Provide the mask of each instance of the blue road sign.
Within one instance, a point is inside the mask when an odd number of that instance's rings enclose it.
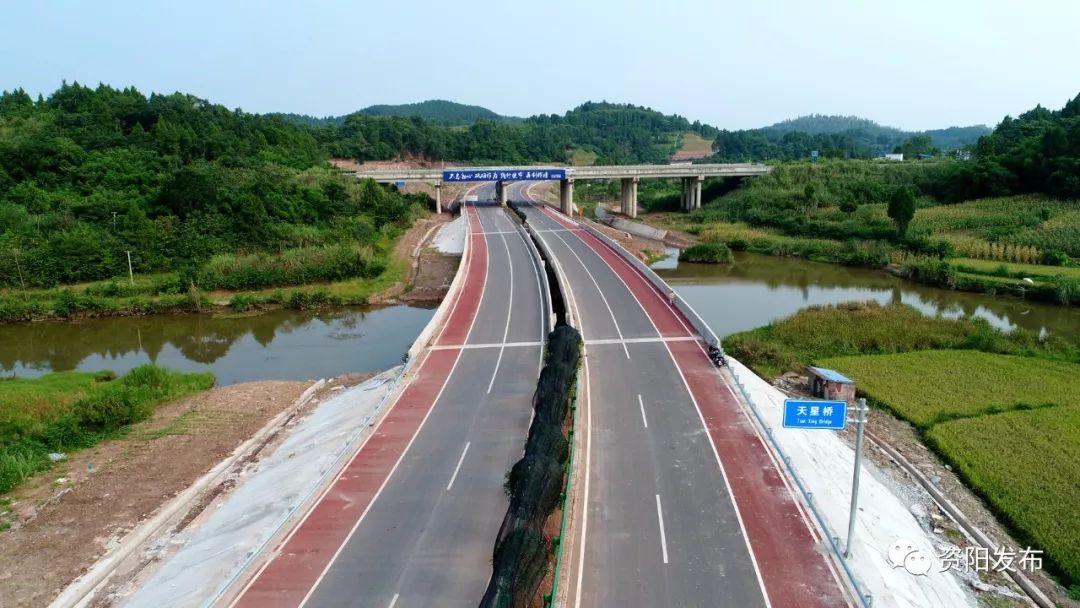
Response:
[[[509,168],[507,169],[496,169],[475,171],[471,170],[444,170],[443,175],[443,181],[449,182],[500,181],[541,181],[566,179],[566,170],[549,168],[525,168],[515,169]]]
[[[841,430],[845,428],[847,403],[842,401],[797,400],[787,399],[784,404],[783,427],[788,428]]]

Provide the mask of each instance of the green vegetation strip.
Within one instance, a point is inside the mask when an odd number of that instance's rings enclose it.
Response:
[[[745,362],[763,375],[776,376],[788,371],[803,372],[804,366],[830,357],[894,353],[931,349],[969,349],[995,353],[1042,356],[1080,362],[1080,354],[1075,345],[1055,336],[1041,341],[1036,333],[1018,328],[1009,334],[1000,332],[981,319],[952,319],[925,316],[911,306],[900,304],[882,305],[872,301],[809,307],[790,317],[750,331],[735,334],[725,339],[725,348],[741,361]]]
[[[926,433],[929,440],[963,477],[1018,533],[1018,542],[1041,547],[1046,551],[1047,565],[1067,582],[1080,583],[1080,518],[1077,511],[1080,494],[1080,407],[1072,406],[1012,412],[951,421],[936,425]],[[1003,389],[1008,383],[997,383]]]
[[[971,417],[1020,408],[1034,408],[1053,405],[1080,405],[1080,395],[1076,383],[1080,376],[1080,365],[1036,358],[993,354],[975,351],[931,350],[896,354],[842,357],[819,360],[819,364],[839,371],[855,380],[859,389],[903,418],[923,428],[951,419]]]
[[[545,535],[546,521],[559,505],[565,492],[566,467],[569,460],[569,441],[564,431],[581,353],[581,338],[577,331],[567,326],[559,326],[548,337],[545,365],[541,371],[534,399],[535,414],[529,432],[523,457],[513,466],[507,477],[505,487],[511,503],[495,546],[492,578],[481,606],[522,607],[532,606],[539,586],[546,574],[555,542]]]
[[[115,436],[131,424],[150,418],[157,403],[212,386],[215,378],[209,373],[181,374],[148,364],[134,369],[118,380],[111,372],[88,373],[78,372],[51,373],[36,379],[8,379],[0,381],[0,492],[5,492],[37,472],[47,469],[51,463],[49,453],[64,453],[91,446],[102,440]]]

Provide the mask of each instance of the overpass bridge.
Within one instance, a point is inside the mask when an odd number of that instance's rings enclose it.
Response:
[[[621,212],[631,218],[637,217],[637,190],[639,180],[645,178],[677,178],[682,180],[682,210],[700,209],[703,180],[709,177],[742,177],[763,175],[771,171],[771,167],[763,164],[672,164],[668,165],[619,165],[563,167],[463,167],[393,170],[361,171],[352,173],[359,179],[366,178],[381,182],[424,181],[433,183],[435,189],[436,209],[442,211],[441,188],[444,182],[495,182],[496,196],[504,207],[507,201],[506,184],[521,181],[560,181],[560,210],[569,217],[574,213],[573,188],[575,180],[606,180],[617,179],[621,181]]]

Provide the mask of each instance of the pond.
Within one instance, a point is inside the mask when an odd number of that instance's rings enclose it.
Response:
[[[735,253],[733,264],[723,265],[679,263],[672,269],[657,268],[657,272],[696,310],[720,337],[757,327],[788,316],[807,306],[830,304],[858,300],[875,300],[883,304],[893,302],[908,304],[929,315],[941,315],[953,318],[972,316],[986,319],[994,326],[1007,331],[1017,327],[1054,334],[1080,334],[1080,309],[1026,301],[1016,298],[954,291],[914,283],[878,270],[850,267],[749,253]]]
[[[254,315],[215,316],[203,315],[165,315],[91,319],[79,321],[0,325],[0,376],[35,377],[51,371],[110,369],[121,374],[148,361],[180,371],[213,371],[220,385],[263,379],[312,379],[332,377],[343,373],[381,371],[397,365],[435,310],[406,306],[376,308],[350,308],[327,311],[276,310]]]

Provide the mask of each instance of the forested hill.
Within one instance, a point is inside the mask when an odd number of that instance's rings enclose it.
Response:
[[[975,143],[980,137],[989,133],[990,129],[984,126],[953,127],[922,132],[911,132],[880,125],[870,120],[852,116],[832,116],[815,114],[783,121],[764,128],[739,131],[719,131],[714,144],[717,160],[761,160],[770,159],[783,160],[806,159],[814,149],[824,156],[847,158],[870,158],[893,152],[903,152],[909,155],[930,154],[952,151]]]
[[[145,96],[133,88],[87,87],[66,83],[50,96],[36,101],[22,90],[0,93],[0,289],[15,285],[40,286],[102,279],[127,274],[126,251],[131,251],[135,273],[181,272],[186,286],[214,287],[223,283],[207,274],[207,263],[230,264],[222,255],[270,253],[287,257],[294,268],[305,270],[305,281],[380,273],[386,240],[408,225],[420,202],[369,182],[359,183],[338,174],[325,165],[326,155],[308,127],[293,124],[280,117],[242,113],[184,94]],[[260,286],[284,283],[259,272],[247,276]]]
[[[952,166],[941,188],[941,196],[947,200],[962,200],[971,198],[1033,192],[1042,192],[1056,197],[1080,199],[1080,95],[1078,95],[1055,112],[1039,106],[1015,118],[1005,117],[992,134],[980,139],[975,147],[973,160]],[[1061,231],[1076,230],[1071,227],[1061,226]]]
[[[341,125],[326,124],[312,129],[315,137],[330,155],[361,160],[386,159],[401,155],[479,163],[566,162],[576,152],[585,152],[598,163],[621,164],[636,162],[663,163],[676,151],[679,134],[694,130],[709,138],[716,130],[679,116],[665,115],[652,109],[626,104],[588,102],[562,115],[536,115],[516,124],[479,120],[464,128],[452,128],[416,117],[380,117],[355,114],[346,117]]]
[[[414,117],[446,126],[466,126],[481,120],[503,123],[520,123],[522,118],[502,116],[484,107],[473,105],[467,105],[445,100],[429,100],[421,102],[408,104],[390,105],[382,104],[369,106],[350,115],[319,117],[302,114],[288,113],[273,113],[292,123],[309,126],[323,126],[328,125],[341,126],[349,116],[356,115],[379,117],[397,117],[410,118]]]
[[[445,100],[428,100],[421,102],[408,104],[390,105],[383,104],[370,106],[359,111],[360,115],[377,116],[417,117],[447,125],[468,125],[480,120],[487,120],[495,122],[521,122],[521,118],[502,116],[489,109],[475,105],[467,105]]]
[[[799,132],[812,135],[821,134],[847,134],[867,142],[876,142],[880,151],[891,151],[905,140],[918,135],[929,136],[933,145],[942,150],[948,151],[975,144],[978,138],[991,132],[989,127],[982,125],[936,129],[919,132],[908,131],[881,125],[871,120],[854,116],[812,114],[792,119],[785,120],[762,129],[762,131],[780,134]]]

